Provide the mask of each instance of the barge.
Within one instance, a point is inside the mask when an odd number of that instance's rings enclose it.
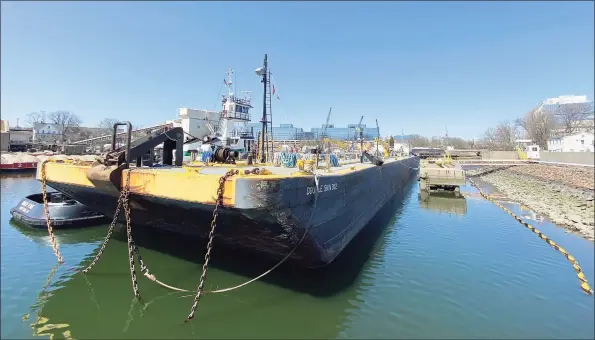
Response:
[[[37,158],[31,155],[26,154],[10,153],[5,153],[0,156],[0,170],[3,171],[17,172],[20,171],[33,171],[37,168],[38,160]]]
[[[113,139],[112,152],[92,164],[44,163],[38,168],[37,179],[80,202],[91,209],[107,216],[114,216],[122,190],[127,190],[132,222],[140,228],[150,226],[184,234],[208,236],[215,209],[218,205],[215,239],[217,244],[254,251],[277,259],[287,257],[294,262],[305,267],[320,267],[331,263],[386,203],[416,178],[419,162],[419,157],[388,158],[381,161],[363,151],[362,162],[354,164],[338,164],[330,162],[331,154],[292,155],[300,159],[292,166],[271,164],[266,124],[268,103],[263,110],[263,129],[259,144],[246,142],[248,160],[242,161],[237,152],[224,145],[209,145],[210,136],[196,136],[191,142],[201,139],[213,150],[205,160],[182,166],[185,130],[180,126],[146,139],[141,143],[131,143],[130,134],[125,148],[116,148],[116,134]],[[238,112],[249,119],[249,106],[229,95],[224,104],[221,120],[238,118],[231,113]],[[158,145],[162,145],[162,164],[158,167],[148,166],[140,160],[144,155],[152,153]],[[265,102],[270,97],[265,56],[265,66],[257,71],[263,77]],[[323,165],[317,161],[326,157],[328,161]],[[124,214],[120,214],[120,221],[124,221]],[[126,123],[130,132],[132,124]],[[228,126],[221,122],[226,131]]]

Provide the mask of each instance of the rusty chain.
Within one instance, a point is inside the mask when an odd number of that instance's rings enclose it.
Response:
[[[48,231],[53,250],[57,258],[59,263],[63,263],[64,261],[60,252],[53,232],[53,228],[49,211],[47,196],[47,192],[46,181],[47,181],[46,168],[47,161],[45,161],[40,165],[42,166],[41,170],[41,174],[42,180],[41,182],[45,217]]]
[[[226,172],[226,174],[219,179],[219,187],[217,191],[217,198],[215,203],[215,207],[213,211],[213,218],[211,222],[211,227],[203,266],[199,284],[196,293],[190,313],[185,321],[189,321],[194,318],[201,295],[202,295],[212,249],[218,214],[218,210],[223,200],[224,188],[226,180],[239,173],[238,170],[233,169]],[[244,174],[248,174],[251,170],[246,170]],[[257,170],[256,167],[252,172]]]
[[[135,253],[134,251],[135,245],[132,236],[131,228],[130,209],[129,201],[130,185],[130,178],[131,170],[128,170],[127,173],[125,186],[123,191],[124,195],[122,200],[122,204],[124,209],[126,222],[127,240],[128,245],[129,263],[129,267],[130,271],[133,290],[135,297],[139,299],[141,298],[138,286],[134,263],[134,257]]]
[[[260,174],[260,169],[256,167],[257,168],[251,169],[253,170],[247,169],[249,170],[244,170],[244,174],[246,175],[253,174],[257,175]]]
[[[97,254],[89,266],[85,268],[82,272],[86,274],[90,269],[94,267],[101,257],[106,247],[110,240],[118,220],[121,208],[123,208],[125,213],[129,261],[129,267],[131,276],[133,291],[136,298],[140,299],[140,293],[138,287],[138,283],[135,270],[134,261],[134,256],[136,253],[140,260],[141,266],[141,270],[146,269],[132,238],[129,200],[130,186],[130,176],[132,171],[129,169],[126,174],[126,182],[124,187],[120,194],[112,222],[105,239]]]
[[[116,225],[124,197],[125,193],[123,190],[118,198],[118,202],[114,216],[107,234],[103,243],[97,254],[93,260],[90,265],[81,271],[86,274],[91,269],[94,267],[101,257],[107,245],[110,240]]]

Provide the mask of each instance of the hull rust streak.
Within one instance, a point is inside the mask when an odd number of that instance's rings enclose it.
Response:
[[[388,161],[381,166],[370,166],[351,171],[339,171],[335,173],[322,173],[319,177],[319,187],[315,186],[313,176],[259,176],[239,176],[226,183],[224,204],[220,209],[216,239],[220,243],[232,248],[237,247],[263,253],[275,258],[282,258],[290,251],[307,228],[306,224],[311,220],[311,226],[302,244],[290,258],[305,267],[320,267],[331,263],[352,239],[394,195],[415,179],[419,162],[417,156],[400,160]],[[180,188],[179,199],[174,195],[159,195],[155,192],[163,185],[169,185],[175,177],[160,184],[160,179],[166,179],[171,173],[160,173],[174,169],[155,170],[150,173],[140,173],[146,169],[133,170],[132,176],[136,175],[138,188],[130,194],[133,223],[160,228],[183,234],[208,235],[217,185],[195,178],[194,182],[204,183],[202,192],[187,192],[195,188]],[[118,198],[102,192],[91,186],[81,185],[73,181],[54,181],[52,175],[65,165],[52,167],[48,166],[48,185],[72,197],[90,208],[107,216],[113,216]],[[316,190],[319,195],[314,213],[313,204]],[[87,183],[81,178],[78,183]]]

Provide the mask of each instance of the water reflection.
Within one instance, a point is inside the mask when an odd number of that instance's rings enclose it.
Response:
[[[520,203],[519,207],[520,211],[524,214],[520,216],[526,220],[532,220],[541,223],[545,220],[543,215],[537,213],[527,206]]]
[[[395,203],[396,216],[387,205],[388,214],[379,214],[326,272],[301,272],[287,265],[262,280],[230,293],[203,296],[194,322],[183,324],[193,300],[158,286],[141,276],[138,281],[143,300],[133,301],[124,230],[110,243],[100,261],[86,277],[75,272],[92,260],[108,227],[56,231],[66,261],[57,271],[46,288],[37,296],[56,260],[47,239],[47,231],[14,226],[7,211],[24,195],[39,191],[39,183],[33,179],[2,180],[2,338],[31,338],[31,322],[35,332],[59,338],[69,335],[79,338],[348,338],[512,338],[593,338],[594,300],[578,288],[576,274],[566,259],[492,203],[480,198],[472,188],[463,188],[467,206],[466,215],[446,215],[421,206],[416,185],[406,196],[406,200]],[[194,291],[199,281],[205,242],[148,231],[137,235],[143,241],[142,258],[161,281]],[[215,241],[214,262],[204,288],[213,289],[237,285],[269,269],[257,267],[242,254],[228,252]],[[577,258],[590,281],[595,278],[593,244],[556,227],[546,220],[538,228]],[[520,205],[504,203],[508,208],[519,215]],[[168,246],[155,247],[158,239]],[[21,322],[21,316],[26,313],[28,320]],[[13,191],[4,190],[9,184]]]
[[[366,267],[378,265],[369,262],[370,258],[381,258],[386,241],[386,234],[393,232],[403,208],[404,198],[410,195],[411,185],[388,203],[329,267],[316,270],[299,269],[290,263],[281,266],[263,279],[236,291],[215,295],[205,295],[201,300],[195,321],[186,325],[182,324],[192,302],[192,297],[186,298],[187,294],[168,291],[141,277],[138,282],[143,299],[137,302],[133,297],[128,269],[125,236],[123,231],[117,232],[97,266],[88,275],[69,273],[65,274],[61,285],[44,305],[43,316],[59,324],[68,324],[73,335],[79,338],[137,337],[152,338],[244,338],[248,337],[269,338],[336,338],[341,327],[362,301],[357,296],[374,285],[361,273],[367,271]],[[205,244],[203,240],[185,237],[153,229],[146,229],[135,236],[150,270],[162,280],[193,291],[199,280]],[[231,286],[256,276],[269,268],[271,264],[245,254],[215,246],[206,289],[213,289]],[[91,260],[94,254],[89,254],[79,268]],[[60,330],[56,330],[55,335],[61,337]]]
[[[465,215],[467,212],[467,203],[465,197],[452,192],[436,192],[431,194],[424,190],[420,190],[418,197],[419,204],[422,208],[438,212],[449,213],[459,215]]]
[[[42,311],[44,305],[52,294],[51,290],[49,289],[55,275],[58,270],[60,265],[56,264],[50,272],[42,288],[37,297],[36,303],[31,307],[29,313],[25,314],[22,318],[24,322],[29,322],[31,315],[35,314],[35,320],[31,322],[31,327],[33,331],[33,336],[42,336],[44,337],[49,336],[51,340],[57,335],[65,339],[72,339],[72,335],[69,329],[69,324],[55,324],[49,323],[49,319],[42,316]]]
[[[82,229],[61,229],[53,233],[57,242],[58,246],[70,244],[71,245],[82,243],[91,243],[103,240],[107,232],[107,228],[105,225],[95,226]],[[41,246],[52,247],[49,237],[47,229],[38,228],[34,228],[26,225],[17,220],[10,219],[8,224],[12,227],[26,238]]]

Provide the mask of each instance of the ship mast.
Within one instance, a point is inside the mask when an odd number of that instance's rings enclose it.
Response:
[[[270,80],[268,78],[268,67],[267,54],[265,54],[264,59],[263,66],[255,70],[256,74],[262,77],[263,89],[263,110],[261,122],[262,122],[261,139],[261,154],[260,159],[261,163],[266,163],[266,153],[265,144],[267,143],[266,139],[267,127],[267,92],[269,87],[268,84]]]

